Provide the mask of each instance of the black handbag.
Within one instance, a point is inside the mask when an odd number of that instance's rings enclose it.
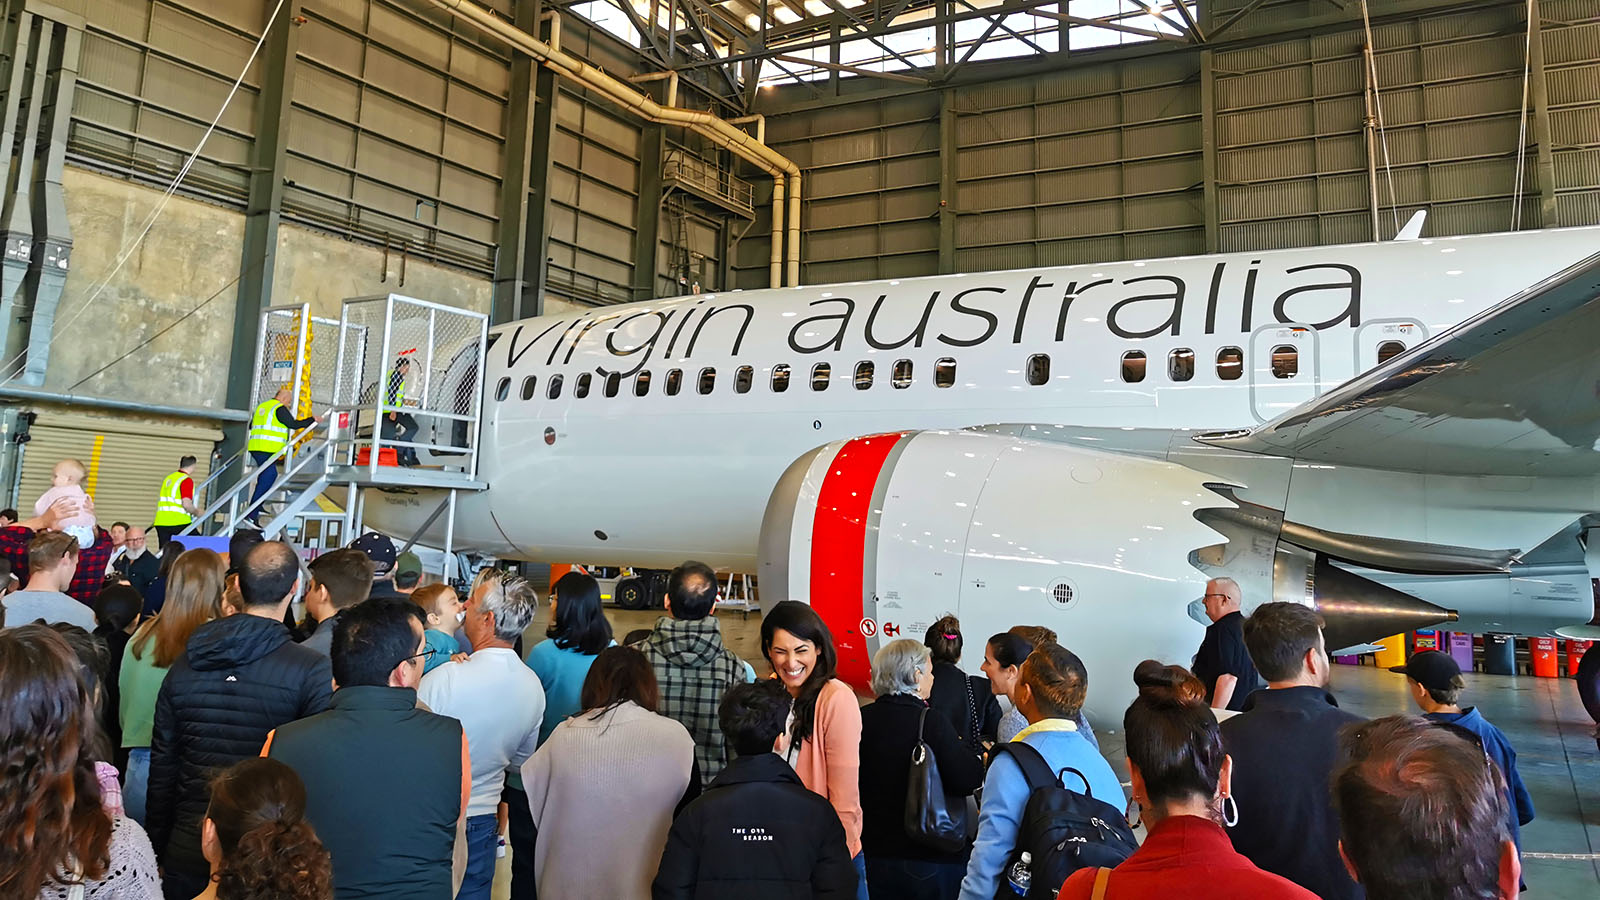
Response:
[[[944,789],[933,750],[924,739],[923,730],[928,711],[925,706],[920,715],[917,742],[913,749],[910,762],[905,813],[905,826],[907,834],[912,840],[924,846],[948,853],[959,853],[966,845],[968,838],[968,810],[965,798],[948,794]]]

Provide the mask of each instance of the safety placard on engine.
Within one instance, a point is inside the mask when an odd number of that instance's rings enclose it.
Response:
[[[878,629],[877,622],[872,618],[868,617],[864,617],[859,624],[858,628],[862,635],[869,638],[876,636]]]

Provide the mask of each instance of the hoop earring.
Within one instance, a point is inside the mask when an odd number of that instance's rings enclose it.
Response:
[[[1238,824],[1239,814],[1237,803],[1231,795],[1223,797],[1222,806],[1223,824],[1230,829]]]
[[[1141,809],[1140,805],[1136,799],[1130,797],[1130,799],[1125,811],[1125,816],[1127,823],[1130,828],[1137,828],[1141,823],[1141,819],[1140,815]]]

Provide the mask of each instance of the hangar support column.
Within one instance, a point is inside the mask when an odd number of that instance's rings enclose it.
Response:
[[[1218,158],[1216,144],[1216,89],[1213,50],[1203,48],[1198,54],[1200,103],[1202,134],[1202,208],[1204,220],[1204,246],[1207,253],[1221,252],[1220,227],[1220,209],[1218,185]],[[1199,8],[1201,30],[1208,33],[1213,26],[1214,17],[1210,3],[1204,3]]]
[[[665,140],[665,128],[661,124],[648,122],[641,127],[639,173],[632,287],[632,300],[639,301],[652,299],[657,295],[656,280],[663,187],[663,171]]]
[[[953,274],[956,270],[956,196],[958,188],[957,120],[954,89],[947,87],[939,92],[939,131],[940,145],[939,160],[940,166],[938,274]]]
[[[262,81],[258,99],[255,137],[251,151],[251,169],[226,392],[226,407],[233,409],[248,409],[253,398],[257,344],[262,310],[272,303],[279,229],[285,186],[288,132],[302,8],[302,0],[289,0],[266,36],[261,63]],[[230,459],[244,446],[247,424],[231,422],[224,430],[223,459]],[[242,463],[234,477],[243,477]]]
[[[508,123],[502,178],[491,322],[497,324],[543,314],[548,251],[549,185],[552,163],[551,143],[554,135],[555,73],[531,56],[513,49],[512,54]],[[518,29],[535,34],[545,12],[541,0],[517,0],[514,21]]]
[[[513,51],[510,67],[510,85],[496,243],[497,247],[490,320],[496,324],[523,318],[528,260],[525,239],[530,204],[529,185],[534,135],[534,79],[538,64],[529,56]],[[535,30],[540,10],[540,0],[520,0],[515,5],[515,23],[518,28],[530,32]]]
[[[543,315],[548,271],[549,226],[551,203],[550,185],[553,168],[553,139],[555,132],[556,73],[550,66],[541,64],[534,66],[533,107],[526,224],[521,239],[524,244],[524,255],[521,302],[517,312],[521,318]]]
[[[1540,226],[1547,228],[1560,226],[1555,188],[1556,177],[1553,155],[1552,132],[1546,75],[1540,0],[1529,0],[1528,9],[1528,37],[1529,95],[1533,110],[1532,116],[1533,134],[1536,145],[1536,181],[1540,197]]]

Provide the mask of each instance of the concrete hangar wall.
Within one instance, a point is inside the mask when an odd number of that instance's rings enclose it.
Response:
[[[809,283],[1371,240],[1360,4],[1219,0],[1198,10],[1207,28],[1248,7],[1249,13],[1208,51],[1159,41],[1096,51],[1062,61],[1015,60],[968,63],[962,85],[941,89],[893,87],[871,78],[834,78],[809,87],[787,84],[763,92],[769,140],[808,171],[803,280]],[[1426,235],[1511,229],[1527,22],[1524,1],[1443,3],[1373,0],[1375,60],[1400,222],[1415,209],[1430,210]],[[1541,71],[1535,66],[1531,96],[1521,228],[1600,223],[1600,8],[1588,0],[1540,0]],[[764,248],[739,247],[739,284],[765,285]],[[1394,234],[1388,180],[1378,165],[1382,231]]]

